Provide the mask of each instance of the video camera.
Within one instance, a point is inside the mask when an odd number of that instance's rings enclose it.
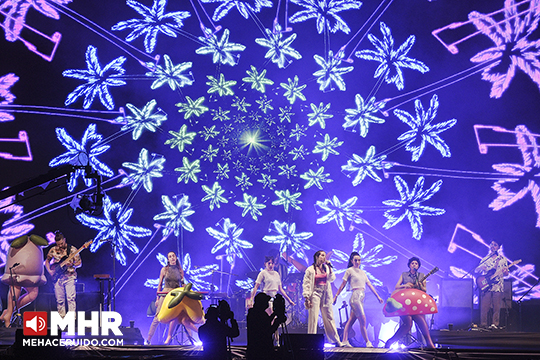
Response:
[[[284,297],[280,294],[276,294],[276,295],[273,302],[273,311],[276,316],[277,316],[277,320],[281,323],[285,323],[287,319],[286,314],[286,306]]]
[[[223,300],[219,300],[218,305],[219,317],[222,321],[226,321],[230,319],[234,319],[234,314],[231,310],[230,306],[227,301]]]

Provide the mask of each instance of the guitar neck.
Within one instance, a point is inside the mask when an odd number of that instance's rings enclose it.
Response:
[[[521,262],[521,258],[520,260],[517,260],[497,270],[490,278],[493,279],[497,277],[501,276],[505,268],[506,269],[507,269]]]
[[[83,250],[87,248],[91,242],[92,241],[85,243],[84,245],[75,252],[71,254],[70,255],[70,256],[59,265],[64,266],[76,256]],[[71,246],[70,244],[69,246]]]

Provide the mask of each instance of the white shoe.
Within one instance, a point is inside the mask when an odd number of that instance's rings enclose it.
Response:
[[[494,329],[495,330],[499,328],[494,324],[491,324],[489,327],[489,329]]]
[[[367,341],[366,344],[366,348],[373,348],[373,346],[371,342],[369,341]]]
[[[353,346],[348,342],[350,341],[347,341],[342,343],[342,347],[349,347],[349,348]]]
[[[146,346],[151,345],[149,341],[146,339],[144,341],[144,345]]]

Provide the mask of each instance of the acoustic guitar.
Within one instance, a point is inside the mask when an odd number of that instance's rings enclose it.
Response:
[[[506,267],[502,267],[497,271],[494,269],[489,270],[486,275],[479,276],[476,280],[477,287],[483,292],[486,292],[491,286],[493,284],[498,281],[498,279],[502,274],[504,270],[509,268],[521,262],[521,259],[513,262]]]
[[[57,261],[51,265],[51,269],[53,272],[52,277],[54,284],[67,270],[67,264],[77,255],[83,250],[89,247],[94,240],[90,240],[85,243],[75,252],[67,256],[62,257],[59,261]]]
[[[424,276],[422,280],[418,281],[418,278],[417,280],[417,284],[414,285],[417,285],[419,287],[421,283],[425,281],[429,276],[439,271],[439,269],[438,267],[434,267],[433,269]]]
[[[420,289],[420,285],[419,284],[426,280],[431,275],[439,271],[439,267],[435,267],[423,277],[421,281],[417,278],[417,280],[414,285],[414,288],[419,289]],[[392,292],[390,296],[391,297],[400,292],[404,290],[402,289],[397,289]]]

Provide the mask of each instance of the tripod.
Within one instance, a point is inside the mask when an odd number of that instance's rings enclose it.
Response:
[[[12,269],[20,264],[16,263],[9,268],[10,274],[10,281],[9,292],[10,296],[8,296],[8,302],[10,297],[15,311],[15,316],[13,313],[9,323],[10,327],[22,327],[23,323],[22,315],[19,310],[17,298],[15,291],[14,278]]]
[[[180,345],[186,345],[186,341],[190,341],[188,342],[192,345],[196,345],[194,339],[183,324],[177,324],[173,333],[172,338],[173,339]],[[183,338],[185,334],[186,338]]]

